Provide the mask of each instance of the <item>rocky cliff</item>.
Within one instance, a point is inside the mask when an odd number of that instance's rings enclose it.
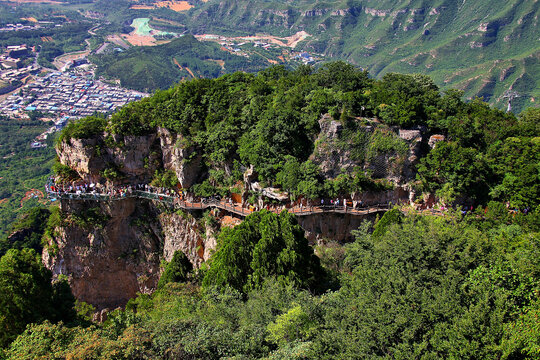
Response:
[[[420,158],[425,152],[428,139],[423,128],[406,130],[384,126],[372,119],[356,119],[354,124],[350,125],[348,130],[341,122],[335,120],[329,115],[323,115],[319,121],[319,125],[321,130],[316,141],[317,146],[310,159],[321,168],[322,174],[327,178],[333,179],[343,172],[351,173],[355,168],[361,168],[373,178],[378,179],[385,178],[393,182],[395,186],[399,187],[413,180],[415,176],[415,166]]]
[[[66,275],[76,297],[101,309],[112,309],[123,305],[138,293],[151,293],[156,287],[160,275],[162,260],[169,261],[177,250],[184,252],[196,268],[208,259],[216,244],[214,228],[208,226],[201,211],[180,211],[158,202],[136,198],[126,198],[118,200],[100,201],[61,199],[61,221],[56,226],[43,253],[44,264],[57,276]],[[360,169],[375,178],[385,178],[394,184],[393,190],[364,191],[353,194],[348,200],[354,205],[361,203],[365,205],[405,202],[409,200],[408,184],[414,177],[414,165],[427,141],[421,129],[404,131],[387,127],[368,119],[353,119],[353,124],[343,124],[326,115],[321,118],[319,123],[321,130],[311,160],[318,165],[327,179],[333,179],[341,173]],[[163,128],[158,128],[155,132],[142,136],[125,136],[102,133],[87,139],[66,139],[57,147],[60,162],[74,170],[84,182],[98,182],[106,185],[148,184],[158,171],[169,170],[174,174],[182,186],[187,188],[203,179],[207,172],[203,164],[202,151],[185,139]],[[341,242],[352,241],[351,231],[357,228],[365,218],[371,218],[375,215],[357,216],[346,214],[314,214],[297,218],[311,243],[320,243],[330,239]],[[277,192],[273,199],[285,204],[289,201],[286,194],[271,188],[260,188],[252,168],[246,171],[244,178],[245,195],[258,191],[261,199]],[[234,226],[241,219],[221,221],[232,214],[213,210],[213,216],[225,226]]]
[[[69,139],[60,144],[57,152],[61,163],[75,170],[83,181],[90,182],[102,182],[110,180],[116,183],[126,183],[137,184],[150,182],[154,175],[156,169],[172,170],[176,175],[182,186],[189,187],[202,175],[201,168],[201,157],[196,148],[183,146],[181,136],[175,135],[163,128],[158,128],[156,133],[143,136],[133,136],[113,135],[105,133],[89,139]]]
[[[78,200],[61,200],[61,223],[57,225],[43,253],[43,261],[55,276],[66,275],[76,297],[101,309],[113,309],[123,305],[138,293],[150,293],[155,290],[160,275],[162,260],[170,261],[175,251],[183,251],[196,268],[209,257],[211,249],[215,248],[215,239],[212,228],[206,228],[200,212],[186,213],[165,206],[161,203],[141,199],[127,198],[105,202]],[[156,132],[142,136],[126,136],[103,133],[87,139],[67,139],[59,144],[57,151],[60,162],[76,171],[82,182],[115,185],[149,183],[155,175],[156,170],[170,170],[175,174],[182,186],[189,187],[204,174],[201,165],[202,156],[198,154],[195,147],[186,146],[181,137],[159,127]]]
[[[43,252],[43,259],[46,266],[53,271],[54,276],[66,275],[76,298],[94,305],[100,310],[104,308],[113,309],[123,305],[138,293],[151,293],[156,287],[161,271],[160,265],[162,260],[170,261],[175,251],[182,250],[196,267],[209,256],[209,249],[215,247],[215,238],[193,216],[165,208],[161,204],[146,200],[128,198],[107,202],[99,202],[79,200],[62,200],[61,205],[62,222],[55,228],[55,237],[50,239]],[[84,222],[89,216],[89,211],[100,214],[99,218],[94,218],[89,222]]]

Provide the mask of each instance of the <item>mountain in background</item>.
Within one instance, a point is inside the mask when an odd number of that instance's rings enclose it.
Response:
[[[263,69],[270,64],[261,56],[254,56],[247,58],[230,53],[224,50],[216,43],[199,41],[190,35],[185,35],[170,42],[159,46],[132,47],[121,53],[114,52],[103,55],[95,55],[91,57],[92,62],[98,65],[96,74],[119,79],[122,86],[142,91],[152,91],[158,89],[165,89],[182,80],[202,77],[207,78],[215,78],[225,73],[229,73],[238,71],[253,72]]]
[[[295,48],[345,60],[365,68],[374,76],[379,77],[388,72],[423,73],[431,76],[443,89],[452,88],[463,89],[467,98],[478,96],[501,108],[506,108],[509,99],[503,96],[509,89],[520,95],[512,101],[513,110],[517,112],[540,101],[539,79],[540,75],[540,32],[538,28],[539,3],[535,0],[514,0],[506,2],[491,0],[472,1],[468,0],[360,0],[317,1],[309,0],[211,0],[192,9],[187,13],[186,26],[194,34],[206,33],[236,35],[263,33],[279,36],[288,36],[303,30],[312,35]]]

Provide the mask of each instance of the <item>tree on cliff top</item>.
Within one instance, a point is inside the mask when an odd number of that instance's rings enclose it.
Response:
[[[248,216],[242,224],[234,228],[222,232],[218,241],[219,247],[210,262],[210,267],[203,280],[203,287],[216,286],[221,289],[229,286],[238,290],[246,292],[260,287],[266,278],[275,276],[281,283],[314,290],[324,275],[323,269],[304,235],[302,230],[292,215],[285,211],[278,215],[264,210]]]

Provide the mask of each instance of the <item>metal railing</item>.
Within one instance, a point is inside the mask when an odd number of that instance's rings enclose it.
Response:
[[[218,208],[242,216],[246,216],[257,210],[254,206],[246,207],[240,204],[234,203],[230,203],[224,200],[210,199],[204,199],[199,202],[189,202],[178,197],[165,194],[149,192],[140,190],[135,190],[112,194],[108,193],[62,192],[51,191],[51,187],[47,187],[46,191],[50,199],[80,200],[99,201],[111,201],[122,200],[128,198],[138,198],[162,202],[184,210],[204,210],[210,208]],[[394,205],[390,203],[388,204],[380,204],[359,208],[353,208],[349,206],[337,205],[305,206],[299,206],[280,208],[268,208],[268,211],[276,213],[286,210],[292,214],[299,216],[305,216],[320,213],[335,213],[357,215],[364,215],[382,211],[386,211]]]

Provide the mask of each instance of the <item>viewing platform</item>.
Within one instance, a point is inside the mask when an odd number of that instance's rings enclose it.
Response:
[[[191,202],[178,197],[165,194],[139,190],[117,194],[90,193],[78,192],[60,192],[52,191],[51,187],[47,186],[46,191],[50,199],[54,201],[59,199],[66,200],[107,201],[116,201],[128,198],[138,198],[162,202],[175,208],[189,211],[196,210],[203,210],[211,208],[217,208],[244,217],[258,210],[253,206],[246,207],[236,203],[232,203],[222,199],[202,199],[198,202]],[[380,204],[359,208],[355,208],[342,205],[330,205],[310,206],[298,205],[291,207],[282,206],[264,208],[270,211],[278,214],[284,209],[297,216],[304,216],[323,213],[334,213],[347,214],[361,216],[374,213],[387,211],[394,205],[390,204]]]

